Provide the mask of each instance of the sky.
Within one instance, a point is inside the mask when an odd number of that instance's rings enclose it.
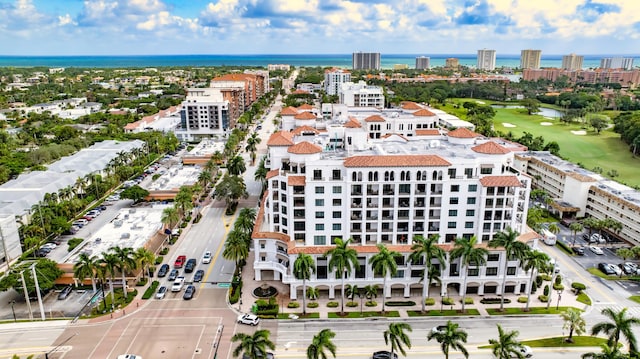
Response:
[[[181,54],[346,54],[359,51],[389,54],[472,54],[481,48],[495,49],[498,54],[519,54],[521,49],[540,49],[544,55],[581,54],[635,55],[640,53],[640,0],[307,0],[0,0],[0,55],[158,55]]]

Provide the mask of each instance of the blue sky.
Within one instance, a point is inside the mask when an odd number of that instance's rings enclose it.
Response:
[[[541,49],[543,54],[640,54],[640,0],[308,0],[0,0],[0,55],[125,55],[148,54],[328,54],[372,51],[390,54],[471,54],[482,48],[496,49],[499,54],[517,54],[525,48]]]

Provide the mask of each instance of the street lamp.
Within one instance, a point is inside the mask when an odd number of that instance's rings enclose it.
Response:
[[[14,318],[14,322],[17,322],[17,320],[14,308],[15,302],[15,300],[11,300],[9,303],[11,306],[13,317]]]
[[[442,292],[441,295],[441,306],[440,313],[444,312],[443,311],[443,306],[444,300],[447,295],[447,293],[446,292]]]
[[[559,303],[561,299],[561,296],[563,292],[563,289],[562,288],[557,290],[558,297],[557,301],[556,310],[560,309],[559,308]]]

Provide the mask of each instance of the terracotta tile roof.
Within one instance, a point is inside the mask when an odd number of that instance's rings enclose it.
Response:
[[[284,108],[280,111],[280,115],[285,116],[293,116],[298,114],[299,113],[297,109],[294,107],[289,106]]]
[[[450,137],[459,138],[474,138],[480,136],[480,135],[466,128],[461,127],[447,133],[449,134],[446,134]]]
[[[291,133],[297,136],[301,135],[303,133],[311,133],[318,134],[319,132],[318,130],[310,126],[305,126],[307,125],[298,127],[291,131]]]
[[[299,89],[296,90],[292,93],[295,94],[309,94],[309,92],[305,90]]]
[[[572,172],[566,172],[566,175],[577,180],[581,182],[597,182],[597,179],[595,179],[592,177],[587,175],[583,175],[578,173]]]
[[[322,148],[319,146],[306,141],[302,141],[288,148],[287,152],[289,153],[298,154],[313,154],[322,152]]]
[[[349,128],[360,128],[362,127],[359,121],[354,117],[350,117],[348,122],[345,123],[344,127]]]
[[[287,177],[287,184],[291,186],[304,186],[306,182],[305,177],[306,176],[291,176]]]
[[[435,115],[434,113],[426,109],[421,109],[413,113],[413,116],[430,117]]]
[[[267,142],[268,147],[269,146],[290,146],[294,145],[293,138],[293,134],[287,131],[279,131],[277,132],[272,134]]]
[[[414,102],[409,101],[405,101],[401,103],[401,105],[402,109],[409,110],[419,110],[423,108]]]
[[[424,167],[447,166],[452,164],[437,155],[395,155],[393,156],[356,156],[345,159],[344,164],[345,167]]]
[[[379,115],[372,115],[364,119],[365,122],[385,122],[384,118],[383,118]]]
[[[486,154],[505,154],[510,152],[509,150],[492,141],[488,141],[488,142],[475,146],[471,148],[474,152]]]
[[[486,176],[480,179],[481,185],[485,187],[521,187],[523,183],[521,183],[516,176]]]
[[[440,131],[437,129],[419,129],[421,130],[416,130],[415,133],[418,136],[437,136],[441,135]]]
[[[297,107],[298,110],[312,110],[313,108],[314,107],[306,103],[304,104],[303,104]]]
[[[294,118],[300,120],[316,120],[317,118],[313,113],[306,111],[296,114]]]
[[[232,74],[227,74],[213,78],[212,81],[239,81],[254,80],[256,79],[256,75],[251,74],[239,73],[236,73]]]
[[[279,175],[279,169],[276,169],[268,171],[265,177],[267,179],[269,179],[278,175]]]
[[[325,72],[325,73],[336,72],[346,73],[350,73],[351,72],[345,69],[335,68],[336,67],[330,69],[326,69]]]
[[[289,243],[287,252],[291,254],[299,254],[303,253],[313,255],[313,254],[320,255],[335,247],[336,246],[296,246],[296,243],[293,241]],[[378,253],[379,251],[376,245],[360,245],[352,242],[349,247],[353,249],[359,254]],[[412,253],[411,249],[412,245],[407,244],[405,245],[385,245],[389,250],[401,253]],[[453,245],[449,244],[438,244],[437,246],[447,251],[453,250]]]

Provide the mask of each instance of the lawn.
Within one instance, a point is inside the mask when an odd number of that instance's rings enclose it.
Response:
[[[441,312],[438,310],[429,310],[424,314],[420,311],[407,310],[408,317],[431,316],[472,316],[481,315],[477,309],[470,308],[466,309],[466,313],[463,313],[459,310],[444,310]]]
[[[628,299],[638,303],[640,303],[640,295],[632,295],[634,296],[630,296]]]
[[[528,312],[523,310],[525,309],[520,307],[514,308],[504,308],[504,311],[500,311],[500,308],[487,308],[487,312],[491,315],[520,315],[543,314],[558,314],[563,312],[570,308],[576,309],[581,311],[580,309],[571,307],[560,307],[556,310],[556,306],[552,305],[547,310],[546,307],[530,307]]]
[[[577,297],[576,300],[581,303],[588,305],[591,305],[592,303],[592,302],[589,296],[585,293],[581,292]]]
[[[312,313],[308,312],[305,316],[301,313],[294,313],[301,319],[318,319],[320,314],[316,312]],[[292,319],[290,318],[289,317],[290,313],[279,313],[277,318],[280,319]]]
[[[381,317],[399,317],[399,311],[386,311],[384,316],[380,311],[366,311],[361,314],[360,312],[345,312],[344,316],[340,315],[340,312],[328,312],[328,318],[332,319],[347,318],[358,318]]]
[[[573,336],[573,343],[569,343],[564,340],[568,337],[563,336],[561,337],[556,337],[539,339],[533,340],[521,341],[521,344],[530,346],[531,347],[597,347],[601,345],[607,343],[607,339],[603,338],[594,337],[588,336]]]
[[[586,268],[589,273],[604,279],[611,280],[627,279],[629,277],[624,276],[620,277],[616,275],[607,275],[605,274],[597,268],[596,267],[592,267],[590,268]]]

